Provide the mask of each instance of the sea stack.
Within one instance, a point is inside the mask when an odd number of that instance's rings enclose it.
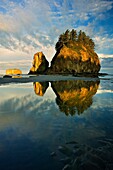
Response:
[[[6,71],[6,75],[18,75],[22,74],[22,71],[19,69],[13,68],[15,69],[7,69]]]
[[[34,54],[33,61],[33,65],[29,72],[29,74],[40,74],[45,73],[48,68],[49,64],[49,63],[46,58],[44,54],[41,52],[36,52],[38,53]]]
[[[95,53],[94,49],[95,45],[92,39],[91,40],[89,36],[86,36],[85,32],[80,31],[77,36],[77,34],[76,30],[72,30],[72,31],[67,30],[67,31],[59,36],[59,39],[57,43],[56,44],[56,53],[51,62],[50,72],[53,73],[67,73],[71,74],[82,73],[92,73],[96,74],[99,72],[100,68],[100,63],[98,55]]]

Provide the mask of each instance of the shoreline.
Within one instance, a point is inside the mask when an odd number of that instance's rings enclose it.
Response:
[[[93,74],[88,74],[84,75],[86,74],[69,75],[59,74],[61,75],[57,74],[53,74],[47,75],[48,74],[38,75],[30,75],[26,74],[18,75],[9,75],[9,78],[8,76],[4,77],[5,76],[1,77],[0,78],[0,85],[6,84],[17,83],[23,83],[38,82],[48,82],[59,81],[63,81],[67,80],[68,81],[75,80],[75,81],[77,80],[92,81],[105,80],[105,79],[108,80],[111,78],[107,78],[105,77],[110,75],[106,73],[99,73],[98,76],[96,76]],[[99,76],[101,77],[98,77]]]

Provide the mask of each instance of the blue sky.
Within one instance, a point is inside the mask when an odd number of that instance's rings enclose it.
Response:
[[[1,0],[0,3],[0,61],[11,60],[31,60],[34,54],[38,51],[43,51],[48,60],[50,61],[54,55],[55,51],[54,47],[58,39],[58,36],[62,33],[67,29],[76,29],[77,31],[82,30],[93,39],[96,45],[95,51],[96,51],[100,58],[103,57],[107,58],[109,57],[113,57],[113,25],[112,27],[113,19],[113,1],[111,0],[52,0]]]

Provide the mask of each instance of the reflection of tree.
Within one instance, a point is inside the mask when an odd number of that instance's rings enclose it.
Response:
[[[57,95],[56,102],[59,107],[60,111],[63,112],[67,115],[72,114],[70,115],[74,115],[76,113],[80,114],[84,112],[87,108],[91,106],[92,102],[92,98],[96,93],[99,85],[99,81],[92,81],[76,80],[72,80],[70,81],[66,81],[52,82],[52,87],[56,95]]]
[[[37,82],[34,82],[33,84],[35,93],[37,94],[35,95],[43,96],[46,91],[47,87],[48,89],[49,83],[47,82],[39,82],[41,83]]]

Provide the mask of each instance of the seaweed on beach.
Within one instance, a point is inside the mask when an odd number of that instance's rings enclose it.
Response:
[[[69,142],[64,145],[60,146],[59,147],[58,149],[60,153],[64,155],[64,157],[59,161],[63,162],[63,169],[61,170],[112,170],[113,168],[113,139],[105,139],[103,140],[99,140],[97,141],[98,145],[98,147],[96,147],[84,144],[79,144],[78,142],[74,141]]]

